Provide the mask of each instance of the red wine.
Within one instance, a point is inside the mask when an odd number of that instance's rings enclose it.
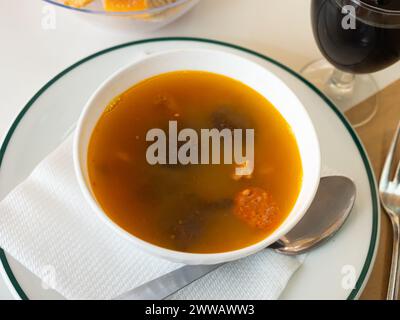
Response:
[[[397,62],[400,58],[400,29],[392,25],[385,25],[385,18],[378,21],[368,21],[368,17],[375,17],[364,10],[361,18],[357,17],[355,29],[343,29],[342,22],[345,16],[342,12],[342,8],[337,4],[336,0],[312,0],[312,21],[314,34],[318,45],[322,53],[330,63],[342,71],[354,73],[372,73],[383,69]],[[383,9],[400,11],[400,0],[364,0],[363,2]]]
[[[400,5],[399,0],[363,0],[360,2],[363,2],[372,6],[387,10],[392,10],[399,11],[400,9]]]

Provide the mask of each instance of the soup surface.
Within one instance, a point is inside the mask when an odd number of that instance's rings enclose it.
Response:
[[[255,243],[268,236],[284,221],[296,202],[302,184],[302,165],[296,141],[289,126],[277,110],[265,98],[249,87],[233,79],[212,73],[195,71],[180,71],[163,74],[141,82],[117,97],[108,105],[95,128],[89,145],[88,160],[89,179],[95,196],[105,212],[115,223],[130,233],[146,241],[165,248],[192,253],[217,253],[239,249]],[[242,164],[163,164],[150,165],[146,158],[147,149],[155,142],[145,141],[148,131],[155,128],[163,129],[168,137],[169,121],[176,121],[179,129],[191,128],[198,132],[202,129],[254,129],[254,170],[249,176],[236,176],[235,169]]]

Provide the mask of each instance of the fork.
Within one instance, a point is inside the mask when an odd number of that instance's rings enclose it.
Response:
[[[390,148],[383,170],[379,186],[379,190],[381,202],[392,223],[393,229],[393,246],[392,259],[389,282],[387,297],[387,300],[397,300],[399,292],[400,282],[400,263],[399,259],[400,247],[400,161],[397,165],[393,179],[391,179],[391,172],[393,172],[394,166],[394,158],[397,144],[399,143],[400,129],[400,122],[399,124],[390,147]]]

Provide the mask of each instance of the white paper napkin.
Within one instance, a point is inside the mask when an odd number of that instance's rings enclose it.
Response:
[[[135,287],[175,269],[181,266],[152,256],[137,249],[128,241],[120,237],[109,227],[104,224],[91,209],[82,196],[74,172],[72,157],[72,139],[71,137],[38,165],[29,178],[9,194],[0,204],[0,246],[50,286],[68,299],[107,299],[115,297]],[[242,260],[227,264],[175,294],[171,299],[277,299],[292,275],[301,264],[301,259],[283,256],[267,249],[258,254]]]

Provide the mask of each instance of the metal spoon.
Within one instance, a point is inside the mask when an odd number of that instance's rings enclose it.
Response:
[[[342,226],[350,214],[355,202],[356,194],[356,187],[352,180],[341,175],[322,178],[316,195],[313,202],[302,220],[284,237],[269,247],[280,253],[290,255],[298,255],[311,250],[320,245],[335,234]],[[115,299],[119,300],[162,300],[224,264],[213,265],[185,266],[147,283],[128,292]]]

